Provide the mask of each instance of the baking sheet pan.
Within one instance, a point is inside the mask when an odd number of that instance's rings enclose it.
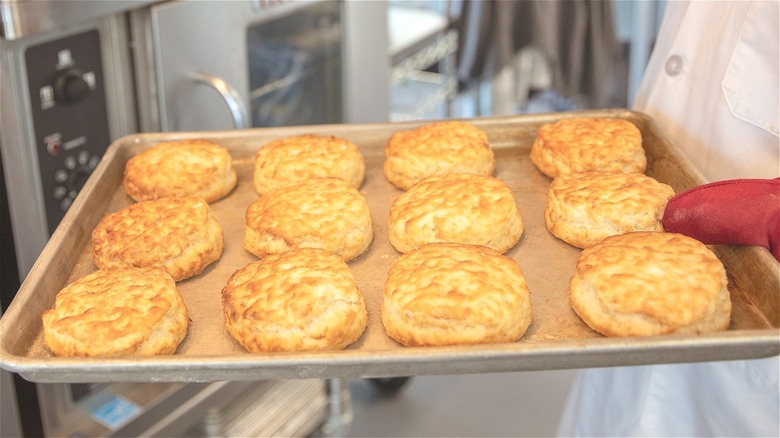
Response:
[[[488,133],[497,161],[495,175],[512,187],[526,227],[522,238],[507,254],[519,262],[532,295],[533,321],[524,337],[517,342],[471,346],[405,348],[386,336],[380,317],[382,290],[388,269],[400,255],[389,243],[387,225],[390,204],[402,192],[387,182],[382,171],[385,141],[393,132],[418,126],[425,121],[381,124],[330,125],[209,132],[140,134],[124,137],[113,143],[41,254],[0,323],[2,333],[0,356],[2,367],[35,382],[170,381],[200,381],[356,377],[377,377],[556,369],[758,358],[780,353],[780,273],[778,265],[765,248],[720,246],[714,247],[727,269],[734,308],[729,330],[717,333],[628,338],[606,338],[589,329],[570,308],[567,288],[580,250],[553,237],[544,225],[545,194],[551,180],[536,169],[528,156],[538,126],[566,117],[584,116],[625,118],[639,126],[648,158],[648,175],[671,185],[677,193],[706,181],[658,131],[651,119],[640,113],[619,109],[607,110],[480,118],[468,120]],[[257,197],[252,184],[252,162],[255,151],[272,139],[306,133],[327,134],[345,137],[358,145],[367,160],[367,174],[360,191],[366,196],[374,221],[375,238],[368,251],[348,264],[366,298],[370,319],[368,329],[358,341],[343,351],[300,353],[249,354],[226,332],[221,311],[221,291],[231,273],[257,258],[242,248],[244,212]],[[90,248],[90,233],[101,217],[132,203],[120,184],[125,163],[130,157],[158,142],[188,138],[209,138],[230,149],[239,177],[238,187],[226,198],[211,204],[212,213],[224,228],[225,249],[221,259],[200,275],[177,284],[192,318],[188,334],[175,355],[147,357],[89,358],[62,358],[53,356],[42,341],[41,316],[63,286],[94,270]]]

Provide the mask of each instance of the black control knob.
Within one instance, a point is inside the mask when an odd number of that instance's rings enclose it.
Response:
[[[59,72],[55,78],[53,83],[54,93],[54,99],[59,103],[74,103],[86,97],[90,92],[90,88],[89,83],[85,80],[83,72],[77,68],[71,67]]]

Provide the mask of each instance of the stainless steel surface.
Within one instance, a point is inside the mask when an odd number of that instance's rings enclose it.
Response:
[[[46,34],[38,34],[12,41],[0,39],[0,109],[3,118],[0,127],[0,147],[7,184],[10,212],[14,235],[21,240],[16,245],[16,254],[20,278],[24,278],[45,245],[50,235],[46,211],[46,204],[42,181],[51,175],[41,175],[37,150],[48,132],[38,132],[33,123],[34,99],[31,95],[25,56],[29,49],[44,44],[84,32],[95,30],[100,33],[100,53],[103,63],[103,83],[97,84],[104,89],[107,121],[111,140],[136,131],[133,89],[126,85],[132,83],[126,24],[122,16],[109,16],[96,21],[83,22],[65,29],[58,29]],[[77,119],[60,121],[63,126],[80,126],[86,135],[94,127]],[[64,3],[69,2],[10,2],[16,5]],[[62,138],[66,142],[72,138]]]
[[[387,212],[392,201],[402,192],[389,185],[382,172],[385,142],[393,132],[419,125],[421,121],[393,124],[334,125],[211,132],[133,135],[115,142],[58,229],[2,320],[2,367],[19,372],[32,381],[196,381],[401,376],[555,369],[767,357],[780,353],[780,316],[777,293],[780,279],[778,265],[764,248],[723,246],[715,249],[728,269],[734,309],[729,331],[696,335],[675,335],[638,338],[605,338],[590,330],[570,309],[567,290],[579,250],[553,238],[544,225],[543,212],[549,179],[536,170],[528,155],[538,125],[561,118],[581,115],[625,117],[641,129],[649,163],[648,174],[673,186],[677,192],[699,184],[704,180],[658,132],[652,122],[643,115],[623,109],[474,119],[472,123],[486,130],[497,156],[496,175],[513,188],[526,228],[518,245],[506,254],[519,262],[532,294],[534,320],[525,336],[516,343],[430,348],[403,348],[385,334],[380,317],[382,288],[386,272],[399,255],[387,240]],[[267,140],[307,132],[342,136],[355,142],[366,157],[367,177],[360,191],[366,195],[375,223],[375,239],[366,253],[348,264],[367,300],[370,319],[366,332],[355,344],[342,351],[306,353],[248,354],[224,330],[219,294],[231,273],[256,259],[242,247],[244,211],[256,197],[251,181],[253,155]],[[131,204],[120,184],[125,163],[131,156],[159,141],[195,137],[215,139],[231,150],[239,176],[239,186],[228,197],[211,205],[213,213],[223,227],[226,243],[222,259],[197,277],[178,284],[193,320],[188,334],[175,355],[155,357],[91,358],[54,358],[41,340],[40,314],[50,307],[59,288],[93,270],[89,241],[91,231],[103,215]]]
[[[54,409],[44,409],[42,421],[45,436],[88,436],[93,437],[106,436],[123,429],[128,436],[132,435],[130,431],[137,430],[150,422],[150,418],[163,413],[150,408],[159,405],[160,401],[172,399],[174,407],[180,405],[183,401],[195,397],[211,384],[153,383],[140,385],[136,384],[116,383],[89,388],[90,393],[77,400],[70,394],[70,385],[52,384],[40,384],[39,387],[46,388],[46,398],[42,403]],[[120,415],[108,416],[101,406],[110,406],[119,400],[132,409],[116,410]]]
[[[349,381],[354,417],[343,437],[365,438],[372,437],[418,438],[425,437],[521,438],[555,437],[558,423],[573,382],[579,370],[547,370],[500,373],[416,376],[397,392],[388,393],[377,389],[372,380],[360,379]]]
[[[267,387],[245,392],[237,401],[222,408],[218,413],[222,427],[219,432],[208,436],[243,437],[298,437],[309,436],[324,423],[329,406],[325,380],[287,380],[283,381],[269,382]]]
[[[141,385],[130,383],[112,383],[96,390],[76,402],[72,402],[45,423],[44,431],[46,436],[142,436],[146,437],[203,436],[307,436],[317,429],[325,420],[327,412],[327,397],[324,380],[291,380],[250,382],[242,381],[203,383],[148,383]],[[111,406],[127,406],[123,409],[111,410]],[[66,385],[52,385],[63,389]]]
[[[17,403],[9,402],[4,402],[0,407],[0,436],[9,437],[22,436],[22,428]],[[3,400],[16,400],[16,392],[13,379],[12,374],[4,370],[0,370],[0,394]]]
[[[160,0],[115,0],[109,1],[71,0],[34,1],[26,0],[0,0],[0,33],[5,40],[14,40],[33,35],[63,29],[76,27],[84,23],[154,3]]]
[[[131,48],[135,47],[126,11],[144,9],[161,1],[83,1],[79,0],[17,1],[0,0],[2,35],[0,39],[0,149],[2,153],[4,199],[6,184],[13,232],[8,223],[3,224],[3,238],[13,233],[19,278],[27,276],[61,217],[60,201],[48,186],[54,180],[67,190],[68,201],[76,196],[83,180],[70,177],[98,161],[113,140],[138,130],[136,119],[136,92]],[[309,392],[296,392],[299,408],[277,397],[263,396],[264,391],[276,393],[290,386],[283,382],[221,382],[208,384],[150,383],[141,385],[121,383],[72,385],[56,382],[20,387],[27,390],[23,395],[15,394],[11,374],[3,370],[1,390],[3,399],[2,436],[18,436],[22,434],[53,436],[172,436],[201,419],[198,413],[228,405],[244,394],[257,399],[262,396],[267,405],[277,405],[270,421],[282,432],[294,426],[300,435],[310,434],[325,415],[320,400],[325,400],[324,381],[309,385]],[[232,127],[243,128],[248,117],[240,118],[240,102],[229,100],[230,87],[214,78],[207,78],[212,85],[222,87],[217,92],[198,85],[199,90],[227,100],[214,104],[225,114],[231,115]],[[134,408],[118,423],[101,421],[94,410],[109,409],[113,400],[127,400]],[[79,94],[69,95],[65,86],[77,69],[83,85]],[[235,6],[265,14],[269,10],[258,0],[246,0]],[[71,383],[93,382],[88,374]],[[138,102],[145,110],[149,100]],[[200,32],[214,32],[209,28],[201,28]],[[39,429],[27,430],[30,423]],[[278,426],[287,419],[290,425]],[[57,150],[46,147],[56,143]]]
[[[345,62],[342,68],[344,75],[344,121],[348,123],[374,123],[387,121],[390,104],[389,90],[387,86],[390,82],[390,61],[387,51],[389,46],[387,2],[383,1],[342,1],[344,23],[344,54]]]
[[[0,135],[5,195],[8,199],[15,254],[3,264],[15,261],[19,278],[24,278],[41,252],[71,199],[76,196],[85,175],[99,159],[113,140],[136,130],[134,93],[126,18],[121,11],[153,3],[148,1],[0,1],[3,36],[0,40]],[[2,385],[3,408],[18,406],[24,435],[46,434],[50,436],[69,435],[73,431],[61,428],[65,417],[77,411],[71,385],[51,384],[30,385],[17,380],[17,396],[8,393],[15,385]],[[83,88],[68,89],[70,83],[82,81]],[[3,229],[4,239],[11,226],[6,223]],[[90,422],[79,422],[76,426],[81,427]],[[2,436],[19,436],[11,433]]]
[[[140,427],[119,430],[116,436],[146,436],[169,437],[173,436],[244,437],[263,437],[310,436],[326,418],[327,400],[324,381],[318,380],[291,380],[251,382],[241,381],[213,383],[190,399],[182,397],[178,400],[171,400],[172,403],[180,402],[179,408],[173,411],[161,420],[137,421]]]
[[[384,122],[388,116],[388,64],[383,27],[370,29],[370,39],[358,32],[368,23],[376,24],[387,14],[385,2],[342,2],[334,0],[290,0],[278,2],[242,2],[194,1],[161,2],[150,7],[132,11],[129,15],[132,30],[140,130],[146,132],[234,129],[239,111],[237,101],[244,107],[246,127],[295,125],[350,122]],[[218,93],[192,78],[204,77],[219,78],[219,84],[224,91]]]
[[[231,117],[233,121],[233,127],[237,129],[244,129],[249,128],[247,112],[242,100],[237,91],[224,80],[219,77],[201,72],[196,72],[193,76],[195,81],[210,87],[217,91],[229,109]]]
[[[196,72],[220,78],[232,87],[244,102],[248,102],[250,70],[247,65],[247,28],[250,24],[266,21],[291,13],[306,6],[305,2],[292,2],[280,3],[266,9],[257,9],[249,2],[211,2],[186,1],[182,2],[164,2],[131,13],[136,43],[136,69],[140,96],[151,96],[148,104],[140,107],[142,131],[169,131],[193,129],[230,129],[233,125],[232,116],[225,110],[222,97],[191,80]],[[219,34],[203,30],[219,28]]]
[[[351,401],[351,394],[347,379],[342,378],[328,379],[328,398],[329,398],[327,419],[320,429],[323,436],[336,437],[343,437],[354,419],[354,413]]]

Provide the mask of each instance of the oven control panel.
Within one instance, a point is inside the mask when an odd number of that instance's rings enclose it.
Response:
[[[110,142],[108,119],[101,55],[100,36],[96,29],[27,48],[25,55],[33,123],[37,147],[37,153],[49,232],[53,232],[100,160]]]

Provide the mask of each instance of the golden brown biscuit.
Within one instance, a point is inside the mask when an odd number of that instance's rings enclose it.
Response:
[[[445,176],[433,176],[425,179],[397,198],[391,205],[389,221],[389,241],[399,251],[405,253],[431,242],[448,242],[484,245],[504,254],[517,243],[523,231],[523,222],[512,191],[504,182],[494,177],[474,174],[450,174]]]
[[[223,310],[228,331],[249,352],[305,351],[314,350],[339,350],[355,342],[362,334],[368,323],[368,315],[364,298],[355,283],[347,264],[335,255],[322,249],[310,248],[300,248],[269,256],[261,261],[250,264],[233,273],[222,292]]]
[[[42,314],[44,343],[58,356],[104,356],[173,354],[187,333],[189,321],[186,307],[176,288],[174,280],[162,270],[150,268],[122,268],[124,269],[99,270],[80,279],[63,288],[56,296],[54,306]]]
[[[203,199],[192,197],[182,197],[140,202],[124,208],[103,218],[92,232],[92,247],[94,264],[100,269],[127,267],[154,267],[166,270],[177,282],[201,273],[207,266],[220,258],[224,247],[223,232],[218,222],[210,215],[209,206]]]
[[[495,167],[495,159],[486,133],[475,126],[466,122],[452,120],[431,123],[418,128],[394,133],[387,142],[385,150],[386,157],[384,172],[388,180],[400,189],[407,190],[424,178],[435,175],[445,175],[451,173],[472,173],[484,175],[492,175]]]
[[[263,195],[247,208],[244,242],[245,249],[261,258],[295,248],[320,248],[333,252],[345,261],[351,260],[364,252],[373,240],[372,218],[366,200],[357,190],[341,179],[332,177],[310,179],[272,190]]]
[[[635,125],[627,120],[611,118],[576,118],[560,120],[554,123],[544,125],[539,128],[530,153],[531,160],[541,172],[552,178],[564,174],[598,170],[629,173],[644,173],[647,163],[642,141],[641,133]]]
[[[213,202],[225,196],[237,185],[237,175],[232,166],[232,159],[227,149],[216,143],[208,140],[195,139],[161,143],[129,159],[126,164],[123,184],[128,195],[136,201],[152,200],[169,197],[197,196],[209,202]]]
[[[336,177],[347,181],[352,187],[359,188],[364,180],[365,172],[365,160],[356,145],[345,139],[332,136],[319,136],[309,134],[278,139],[264,145],[255,155],[253,180],[256,191],[261,195],[271,189],[310,178],[321,177]]]
[[[675,333],[701,333],[726,329],[730,323],[731,304],[724,267],[712,251],[696,240],[680,234],[656,232],[637,232],[609,237],[583,250],[578,260],[575,273],[570,282],[571,306],[587,325],[603,335],[616,337],[657,335]]]
[[[433,243],[401,256],[390,268],[385,284],[382,308],[382,321],[388,335],[405,346],[456,345],[516,341],[524,335],[532,320],[530,294],[520,267],[514,260],[486,247],[453,243]]]
[[[576,247],[585,248],[609,236],[636,231],[664,231],[661,222],[667,202],[675,193],[671,187],[640,173],[621,173],[594,171],[581,173],[560,175],[552,181],[547,193],[547,202],[545,212],[545,222],[549,231],[558,238]]]

